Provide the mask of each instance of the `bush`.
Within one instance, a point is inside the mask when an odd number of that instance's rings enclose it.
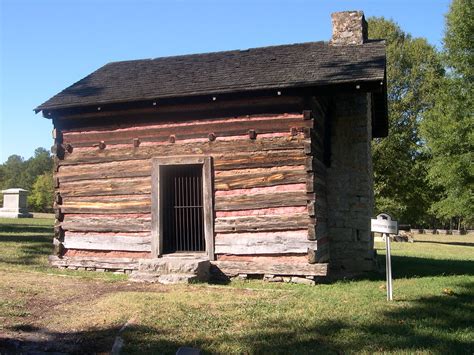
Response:
[[[28,202],[31,210],[38,212],[53,212],[54,189],[53,178],[52,173],[45,173],[38,176],[35,181],[31,192],[28,198]]]

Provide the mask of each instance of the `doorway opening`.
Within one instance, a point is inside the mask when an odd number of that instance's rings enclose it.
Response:
[[[160,172],[160,190],[159,196],[161,208],[162,236],[162,252],[166,254],[184,252],[206,252],[203,197],[203,164],[191,164],[189,165],[166,165],[161,167]]]

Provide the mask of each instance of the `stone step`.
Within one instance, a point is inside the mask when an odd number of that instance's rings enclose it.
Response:
[[[145,259],[139,260],[138,270],[133,272],[130,276],[130,281],[143,282],[156,282],[164,284],[183,283],[188,283],[194,281],[206,281],[209,279],[210,269],[210,261],[202,258],[189,256],[178,257],[172,256],[174,257],[166,257],[151,259]]]
[[[193,274],[162,274],[151,272],[147,272],[135,271],[130,274],[129,281],[140,282],[152,283],[169,284],[179,284],[190,283],[196,281],[207,281],[199,279],[197,275]]]
[[[162,257],[164,258],[146,259],[141,259],[139,262],[138,270],[143,271],[154,272],[162,274],[182,273],[184,274],[188,273],[193,274],[208,273],[209,271],[210,264],[209,260],[190,258]]]

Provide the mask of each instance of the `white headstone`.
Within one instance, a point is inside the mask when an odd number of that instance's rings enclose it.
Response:
[[[28,212],[27,199],[28,191],[20,188],[11,188],[6,190],[1,191],[3,195],[3,208],[0,209],[0,218],[29,218],[33,216]]]

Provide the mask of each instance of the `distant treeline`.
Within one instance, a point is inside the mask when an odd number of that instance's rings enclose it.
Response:
[[[18,155],[11,155],[6,162],[0,165],[0,189],[17,188],[21,188],[29,190],[28,203],[31,210],[37,212],[53,212],[53,206],[54,191],[53,180],[53,160],[48,150],[41,148],[37,148],[34,153],[33,157],[26,160],[22,157]],[[0,199],[4,199],[2,195]]]

